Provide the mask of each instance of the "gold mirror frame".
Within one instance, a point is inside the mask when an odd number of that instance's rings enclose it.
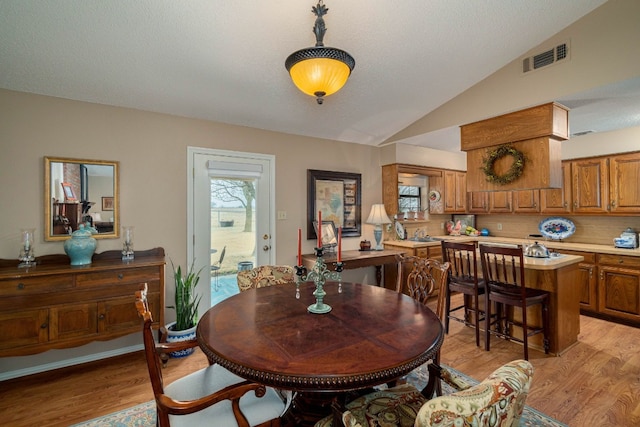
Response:
[[[44,241],[56,241],[65,240],[70,237],[69,230],[74,231],[82,221],[82,202],[94,202],[89,209],[90,213],[99,213],[112,212],[112,215],[99,221],[95,221],[94,226],[100,225],[97,230],[104,229],[93,236],[98,239],[119,238],[120,232],[119,185],[119,161],[109,161],[51,157],[44,157],[44,206],[45,210],[44,221]],[[89,185],[91,166],[109,166],[113,168],[112,183],[112,193],[108,195],[108,190],[104,190],[98,194],[92,194]],[[56,163],[67,164],[77,164],[88,168],[79,167],[79,176],[74,181],[63,176],[61,180],[52,178],[52,168]],[[75,220],[76,227],[69,223],[69,218],[81,216]],[[55,230],[63,227],[67,232],[55,234]],[[72,199],[65,199],[65,195],[71,195]],[[108,189],[108,183],[102,187]],[[56,224],[54,224],[54,216],[56,216]],[[69,194],[69,187],[73,189]],[[53,190],[52,185],[57,185]],[[84,200],[88,196],[90,200]],[[65,209],[71,209],[68,213]],[[60,222],[65,221],[63,226]],[[84,181],[84,185],[79,184]],[[58,194],[58,185],[60,186]]]

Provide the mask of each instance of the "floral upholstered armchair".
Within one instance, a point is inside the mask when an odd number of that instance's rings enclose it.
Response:
[[[280,284],[295,282],[295,278],[294,269],[289,266],[280,265],[276,266],[265,265],[254,268],[250,270],[244,270],[238,271],[237,277],[238,287],[241,292],[254,288],[258,288]]]
[[[500,426],[505,427],[518,426],[529,390],[533,374],[533,366],[526,360],[517,360],[506,364],[496,370],[482,382],[465,390],[427,400],[410,384],[399,385],[393,390],[383,390],[360,397],[348,404],[342,418],[345,427],[411,427],[425,427],[434,426],[443,427]],[[430,374],[438,376],[438,367],[434,364],[429,364]]]

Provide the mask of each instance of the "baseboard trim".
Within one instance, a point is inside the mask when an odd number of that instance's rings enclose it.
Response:
[[[64,360],[12,371],[4,372],[0,373],[0,381],[12,379],[34,374],[45,372],[51,370],[67,367],[108,358],[134,352],[145,349],[142,344],[137,344],[132,346],[124,347],[112,350]]]

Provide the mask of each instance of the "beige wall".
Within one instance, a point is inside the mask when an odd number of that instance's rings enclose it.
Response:
[[[397,141],[450,127],[470,123],[527,107],[560,99],[565,96],[635,77],[640,76],[640,56],[637,51],[640,44],[640,26],[637,21],[640,14],[640,0],[611,0],[523,55],[450,101],[390,138],[389,141]],[[570,39],[570,60],[525,74],[522,73],[522,59],[552,47]]]
[[[379,150],[375,147],[302,137],[204,121],[4,90],[0,90],[0,214],[0,258],[18,258],[20,228],[36,227],[35,255],[64,253],[62,242],[45,242],[43,238],[44,156],[112,160],[120,162],[120,192],[121,224],[136,226],[136,248],[141,250],[161,246],[176,263],[186,263],[187,199],[187,146],[271,154],[276,156],[276,210],[287,210],[287,219],[276,222],[276,257],[278,262],[290,264],[295,254],[298,227],[306,229],[306,170],[314,169],[360,173],[362,177],[362,211],[365,220],[372,204],[381,202],[381,181]],[[137,336],[113,341],[92,344],[78,349],[58,350],[24,358],[0,358],[0,373],[12,369],[27,369],[33,365],[58,362],[90,353],[114,351],[141,342]],[[375,272],[372,268],[348,271],[344,278],[354,281],[375,281]],[[121,239],[100,239],[97,252],[121,248]],[[361,237],[344,238],[344,249],[358,249]],[[362,238],[373,239],[373,227],[364,223]],[[312,253],[313,241],[304,241],[303,251]]]

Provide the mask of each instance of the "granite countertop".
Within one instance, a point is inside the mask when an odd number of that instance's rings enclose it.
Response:
[[[632,249],[616,248],[612,246],[584,243],[575,243],[547,240],[538,241],[543,244],[550,250],[558,249],[587,252],[620,255],[635,256],[640,257],[640,248]],[[440,236],[431,236],[437,239],[445,240],[468,241],[474,241],[492,243],[523,244],[527,243],[526,239],[487,236],[489,237],[479,236],[469,236],[465,235],[457,236],[444,235]],[[407,240],[390,240],[382,243],[400,247],[415,248],[433,246],[439,246],[441,241],[427,242],[419,242]]]

